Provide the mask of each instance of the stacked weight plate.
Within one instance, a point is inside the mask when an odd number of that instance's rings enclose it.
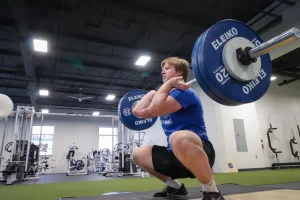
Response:
[[[262,39],[248,26],[240,22],[233,20],[225,20],[217,23],[212,26],[199,36],[199,37],[194,45],[192,53],[192,68],[198,83],[202,89],[210,98],[219,103],[228,106],[234,106],[253,102],[261,98],[265,94],[269,87],[272,70],[271,60],[269,54],[266,54],[260,57],[261,69],[257,76],[252,81],[242,81],[232,77],[227,71],[224,65],[222,55],[225,44],[235,37],[241,37],[249,41],[254,44],[253,46],[263,43]],[[232,59],[236,59],[234,54]]]

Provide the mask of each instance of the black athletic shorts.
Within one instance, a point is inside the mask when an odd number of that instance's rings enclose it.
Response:
[[[159,173],[172,178],[172,179],[183,178],[195,178],[195,177],[176,157],[173,153],[172,151],[168,151],[166,147],[154,145],[152,149],[152,160],[154,168],[155,171]],[[209,160],[209,163],[211,167],[214,165],[215,159],[215,153],[214,148],[210,141],[206,140],[202,140],[203,146],[203,148],[207,155]]]

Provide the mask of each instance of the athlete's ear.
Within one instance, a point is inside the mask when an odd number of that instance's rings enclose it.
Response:
[[[176,70],[176,72],[178,76],[182,76],[183,74],[183,72],[178,70],[177,72]]]

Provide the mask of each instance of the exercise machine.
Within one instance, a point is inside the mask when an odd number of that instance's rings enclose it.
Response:
[[[47,151],[48,147],[48,144],[41,144],[39,145],[40,151],[40,155],[42,151],[43,153],[44,151],[44,155],[42,157],[41,154],[39,159],[40,161],[38,165],[38,170],[41,174],[45,174],[47,169],[49,169],[49,166],[48,161],[49,157],[46,156]]]
[[[39,146],[35,145],[34,143],[30,143],[29,155],[28,164],[28,168],[26,172],[26,177],[33,177],[37,174],[38,170],[39,156]]]
[[[145,177],[150,176],[148,173],[143,171],[139,166],[134,163],[132,157],[132,153],[134,149],[139,147],[143,144],[144,140],[145,132],[143,131],[137,131],[127,132],[126,137],[125,135],[124,124],[120,123],[120,125],[119,129],[121,130],[120,134],[121,138],[121,142],[120,142],[114,146],[114,153],[115,159],[119,158],[118,159],[119,172],[118,173],[119,176],[138,176]],[[117,160],[114,161],[117,162]]]
[[[120,165],[120,169],[123,173],[123,175],[139,176],[142,175],[141,172],[141,168],[134,163],[132,158],[132,154],[133,150],[135,147],[139,147],[139,143],[138,142],[130,141],[130,142],[123,146],[122,143],[120,144],[124,147],[121,147],[120,152],[120,159],[119,161]]]
[[[118,153],[119,157],[119,171],[122,172],[122,176],[135,176],[148,177],[150,176],[148,172],[144,172],[139,166],[134,163],[132,157],[132,153],[134,149],[139,147],[143,144],[144,140],[145,132],[143,131],[137,131],[129,132],[127,136],[128,137],[124,137],[124,126],[122,123],[122,142],[118,143],[115,147],[115,151]]]
[[[96,172],[95,160],[93,154],[93,149],[91,154],[91,152],[89,152],[89,154],[87,156],[87,161],[88,171],[91,172]]]
[[[101,150],[95,150],[93,151],[94,165],[94,172],[100,172],[101,168],[102,168],[101,157]]]
[[[5,145],[5,150],[10,153],[10,157],[6,163],[5,169],[1,171],[2,173],[4,182],[8,185],[10,185],[17,181],[23,181],[29,179],[39,179],[37,164],[39,161],[39,147],[31,142],[31,135],[32,131],[33,117],[35,112],[34,107],[18,106],[15,115],[15,125],[13,135],[13,140]],[[4,142],[4,137],[2,142]]]
[[[7,129],[8,117],[5,119],[4,126],[4,128],[1,145],[0,152],[0,172],[2,169],[2,162],[3,164],[2,160],[4,160],[3,150],[5,139]]]
[[[75,155],[75,150],[76,152],[79,148],[74,142],[73,144],[69,146],[69,150],[67,155],[66,158],[68,160],[66,174],[67,176],[82,175],[88,175],[89,173],[88,166],[88,162],[89,156],[85,157],[87,158],[84,157],[81,159],[76,160],[74,157]],[[86,163],[83,161],[86,160]]]
[[[109,177],[116,173],[117,176],[121,176],[123,175],[121,171],[120,172],[119,157],[118,152],[114,150],[115,151],[110,152],[110,150],[106,148],[101,150],[101,159],[102,157],[101,163],[101,167],[99,173],[100,174],[101,174],[104,176]],[[118,145],[117,143],[116,147]]]

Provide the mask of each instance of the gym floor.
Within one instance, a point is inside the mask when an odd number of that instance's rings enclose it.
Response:
[[[29,180],[9,186],[2,184],[0,187],[0,199],[11,200],[35,200],[33,199],[53,200],[65,197],[72,197],[77,200],[85,200],[124,199],[151,199],[154,191],[161,190],[165,185],[160,181],[152,177],[148,178],[134,177],[127,176],[123,177],[104,177],[99,174],[93,174],[77,176],[67,176],[64,174],[54,174],[52,175],[42,175],[40,180]],[[266,170],[234,173],[214,174],[215,179],[222,193],[226,195],[227,199],[262,199],[266,200],[269,198],[274,200],[283,196],[278,195],[284,191],[284,198],[291,199],[295,195],[300,197],[300,169],[283,169],[281,170]],[[189,197],[194,199],[201,198],[201,188],[196,179],[183,179],[179,181],[185,184],[189,191]],[[132,192],[128,194],[100,196],[100,195],[111,192]],[[278,194],[275,199],[273,194]],[[260,198],[256,198],[255,195],[259,195]]]
[[[97,173],[91,173],[88,175],[83,175],[71,176],[67,176],[64,174],[53,174],[41,175],[41,178],[39,179],[32,180],[28,180],[21,182],[15,182],[14,185],[39,184],[59,183],[66,182],[71,182],[90,181],[94,181],[111,180],[120,179],[120,177],[114,176],[109,177],[105,177]],[[134,176],[123,176],[122,179],[127,178],[137,178]],[[0,186],[4,186],[6,184],[0,182]]]

